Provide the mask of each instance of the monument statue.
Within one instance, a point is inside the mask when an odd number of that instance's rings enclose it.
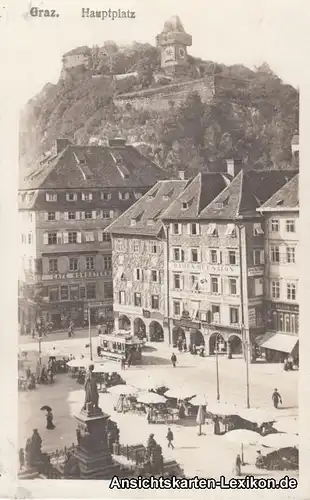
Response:
[[[95,375],[93,374],[94,366],[92,363],[89,367],[88,371],[85,378],[85,383],[84,387],[85,391],[85,399],[84,403],[83,410],[87,410],[88,406],[89,403],[91,407],[91,409],[95,409],[97,410],[99,409],[98,404],[99,397]]]

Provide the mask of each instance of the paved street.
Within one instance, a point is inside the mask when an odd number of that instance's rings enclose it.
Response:
[[[161,424],[148,425],[145,418],[131,414],[119,415],[112,410],[116,398],[110,394],[100,394],[100,405],[104,411],[110,414],[112,419],[118,422],[122,444],[131,444],[145,442],[150,432],[154,432],[156,438],[163,448],[165,458],[174,457],[183,467],[187,475],[203,474],[208,475],[231,474],[235,456],[240,450],[239,445],[228,442],[225,436],[214,436],[212,426],[205,425],[204,436],[198,436],[195,421],[186,426],[174,425],[173,429],[175,437],[175,450],[168,450],[165,438],[167,427]],[[72,415],[80,409],[84,395],[83,388],[68,374],[57,376],[56,384],[49,386],[39,386],[35,391],[19,394],[19,434],[20,446],[24,446],[25,440],[31,433],[33,428],[38,428],[43,440],[43,448],[48,451],[70,444],[76,440],[75,430],[76,426]],[[150,377],[167,381],[167,385],[173,387],[182,383],[193,384],[198,391],[207,394],[210,402],[216,399],[216,367],[214,358],[202,358],[185,353],[176,353],[178,359],[177,368],[173,368],[170,363],[171,349],[160,344],[151,344],[143,354],[143,366],[130,368],[123,373],[127,382],[138,385],[141,378]],[[259,407],[274,411],[278,419],[289,417],[295,427],[294,419],[297,415],[298,381],[298,372],[285,372],[281,364],[250,364],[250,399],[252,407]],[[221,356],[219,364],[221,401],[246,406],[245,364],[242,358],[229,360]],[[68,339],[66,334],[54,334],[42,343],[42,350],[53,347],[75,355],[81,352],[86,353],[87,338],[83,332],[79,332],[76,338]],[[48,404],[53,408],[56,429],[52,431],[45,430],[45,418],[39,407]],[[270,394],[276,386],[279,390],[283,400],[283,409],[273,410]],[[254,463],[255,447],[250,447],[245,450],[245,460]],[[28,341],[19,347],[26,350],[37,349],[37,342]],[[202,461],[201,449],[207,450]],[[92,350],[96,351],[96,339]]]

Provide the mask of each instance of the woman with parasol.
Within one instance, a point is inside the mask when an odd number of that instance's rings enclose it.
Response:
[[[41,411],[46,411],[46,423],[47,421],[46,429],[51,430],[55,429],[55,426],[53,422],[53,416],[51,407],[47,406],[42,406],[41,409]]]

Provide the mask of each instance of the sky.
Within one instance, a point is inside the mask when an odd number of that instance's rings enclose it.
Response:
[[[29,16],[30,3],[23,0],[8,0],[9,4],[2,22],[5,45],[11,48],[4,55],[13,74],[18,70],[20,78],[9,82],[7,89],[9,93],[15,88],[15,101],[21,105],[40,90],[48,82],[56,83],[60,75],[62,54],[75,47],[82,45],[101,45],[107,40],[114,40],[118,43],[129,43],[133,41],[148,42],[155,45],[155,36],[161,32],[165,21],[172,15],[179,15],[187,32],[193,36],[193,45],[188,49],[191,55],[224,64],[243,64],[252,68],[266,61],[275,72],[286,82],[299,87],[305,77],[304,64],[308,39],[307,28],[310,24],[310,11],[307,0],[197,0],[188,1],[170,0],[91,0],[88,4],[83,0],[53,0],[52,4],[47,0],[33,4],[42,8],[52,7],[58,11],[60,17],[56,19],[36,18]],[[82,7],[102,10],[112,8],[136,11],[136,18],[121,20],[80,19]]]

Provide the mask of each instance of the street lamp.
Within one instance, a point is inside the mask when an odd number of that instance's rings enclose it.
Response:
[[[219,370],[218,353],[218,349],[219,341],[218,341],[220,334],[216,334],[215,352],[216,356],[216,376],[217,394],[217,401],[220,401],[220,397],[219,380]]]
[[[250,403],[249,384],[249,343],[247,339],[245,338],[244,333],[244,328],[242,324],[242,332],[243,342],[242,340],[244,354],[246,370],[246,398],[247,408],[250,408]]]
[[[92,347],[91,327],[91,323],[90,308],[90,304],[88,304],[88,324],[89,342],[89,348],[90,358],[91,362],[93,360]]]

